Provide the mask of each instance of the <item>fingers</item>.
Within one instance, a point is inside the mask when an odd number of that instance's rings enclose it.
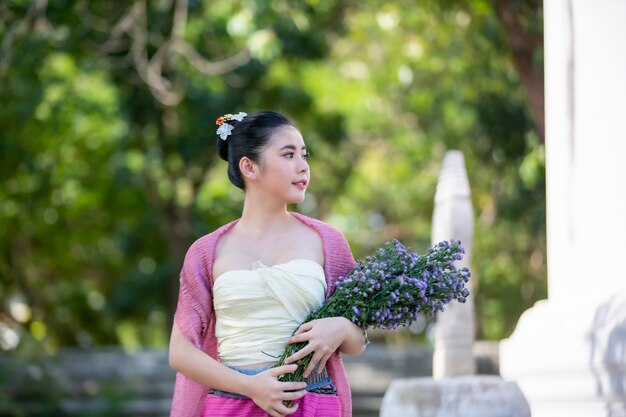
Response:
[[[286,359],[285,362],[290,364],[296,362],[301,359],[305,357],[309,354],[314,351],[313,345],[309,344],[304,347],[291,356]]]
[[[301,349],[286,359],[285,358],[285,363],[293,363],[298,361],[303,358],[310,353],[313,352],[313,347],[312,349],[311,345],[307,345]]]
[[[281,383],[281,390],[294,389],[298,391],[282,391],[278,397],[278,401],[273,401],[270,410],[278,416],[283,416],[292,414],[298,409],[298,405],[292,403],[290,407],[285,406],[286,401],[292,402],[305,396],[308,392],[304,389],[308,385],[304,382],[292,382],[290,383]]]
[[[307,383],[303,381],[299,382],[292,381],[294,382],[281,382],[281,389],[284,391],[297,391],[306,389]]]
[[[315,352],[309,364],[305,370],[303,374],[304,378],[308,377],[312,372],[315,367],[323,356],[323,354],[318,352]]]
[[[288,344],[293,344],[295,343],[309,341],[311,337],[311,334],[306,331],[294,334],[294,336],[291,336],[287,341]]]
[[[273,417],[283,417],[286,415],[280,412],[275,410],[270,410],[272,411],[268,412],[268,416]]]
[[[291,407],[287,407],[281,402],[275,406],[273,411],[277,417],[281,417],[295,413],[298,407],[298,404],[294,404],[293,403]]]
[[[280,395],[283,397],[283,401],[288,401],[286,400],[292,401],[304,397],[307,393],[306,389],[302,389],[302,390],[290,392],[284,392],[284,395]]]
[[[312,322],[308,322],[301,325],[294,334],[294,336],[307,331],[311,329],[312,327]]]
[[[294,413],[298,408],[297,404],[293,405],[291,402],[303,397],[308,392],[305,390],[307,383],[303,381],[298,381],[284,382],[277,379],[282,375],[293,373],[299,367],[295,364],[290,364],[268,369],[250,377],[255,378],[259,389],[253,392],[250,398],[271,417],[284,417]],[[283,402],[287,402],[286,406]]]
[[[317,372],[319,373],[323,372],[322,371],[325,367],[326,362],[327,362],[331,355],[324,355],[324,357],[320,360],[319,365]]]
[[[297,368],[297,364],[287,364],[289,365],[284,365],[274,368],[270,368],[269,371],[273,376],[278,377],[282,375],[295,372]]]

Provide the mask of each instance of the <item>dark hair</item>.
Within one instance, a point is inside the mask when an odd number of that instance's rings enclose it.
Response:
[[[225,140],[221,139],[217,134],[217,149],[220,157],[224,160],[228,162],[228,177],[231,182],[240,189],[244,190],[245,186],[241,172],[239,169],[239,162],[242,157],[246,156],[256,163],[260,163],[260,155],[264,149],[269,143],[273,134],[281,127],[286,126],[295,126],[292,121],[285,116],[277,112],[271,111],[262,111],[246,115],[241,122],[234,120],[227,121],[233,128]]]

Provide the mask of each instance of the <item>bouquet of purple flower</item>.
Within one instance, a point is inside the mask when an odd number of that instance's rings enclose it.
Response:
[[[354,268],[344,277],[339,277],[334,294],[326,300],[319,309],[312,312],[305,318],[304,323],[317,319],[332,317],[345,317],[366,331],[370,327],[385,329],[394,329],[400,326],[409,325],[421,314],[432,317],[437,311],[444,311],[444,306],[453,300],[465,302],[470,292],[464,287],[471,275],[467,267],[455,268],[454,261],[461,260],[465,251],[460,241],[443,241],[428,250],[428,254],[422,255],[408,251],[397,239],[384,244],[375,254],[357,262]],[[298,367],[294,373],[281,376],[281,381],[303,381],[302,375],[312,358],[312,353],[297,361]],[[289,344],[275,366],[281,366],[288,357],[305,346],[307,342]]]

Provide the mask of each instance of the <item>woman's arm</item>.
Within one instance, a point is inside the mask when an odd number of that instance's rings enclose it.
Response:
[[[348,355],[357,356],[364,352],[367,342],[366,333],[358,326],[347,319],[342,317],[337,317],[345,322],[346,329],[344,339],[339,348],[340,351]]]
[[[246,395],[242,392],[246,390],[246,375],[240,373],[223,365],[196,347],[188,341],[180,331],[176,325],[173,325],[169,348],[169,363],[170,367],[202,385],[230,392],[235,392],[244,395]]]
[[[211,241],[206,238],[197,239],[187,251],[180,275],[180,283],[178,299],[170,341],[169,362],[171,367],[188,378],[204,386],[243,395],[251,399],[262,409],[273,417],[283,417],[296,411],[297,403],[289,408],[284,405],[283,401],[299,399],[306,394],[304,382],[284,382],[277,380],[282,374],[294,372],[297,368],[295,365],[272,368],[254,375],[245,375],[222,364],[200,349],[203,337],[202,330],[203,326],[210,321],[212,299],[210,291],[210,273],[213,261],[206,258]]]
[[[288,409],[282,402],[288,400],[293,400],[303,397],[307,392],[303,389],[307,386],[305,382],[281,382],[277,378],[286,373],[294,372],[298,368],[294,365],[288,365],[269,369],[255,375],[245,375],[220,363],[190,343],[174,323],[172,331],[169,348],[169,363],[172,368],[193,380],[203,385],[225,391],[240,394],[252,399],[256,404],[273,417],[280,417],[293,413],[297,408],[297,404]],[[288,390],[299,390],[292,392],[284,392]]]

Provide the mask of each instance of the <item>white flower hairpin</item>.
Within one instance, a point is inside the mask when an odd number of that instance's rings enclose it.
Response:
[[[216,132],[222,140],[226,140],[229,135],[234,128],[232,124],[227,123],[228,121],[233,120],[240,122],[248,115],[244,112],[240,112],[234,115],[232,114],[227,114],[223,116],[217,118],[216,123],[219,127]]]

